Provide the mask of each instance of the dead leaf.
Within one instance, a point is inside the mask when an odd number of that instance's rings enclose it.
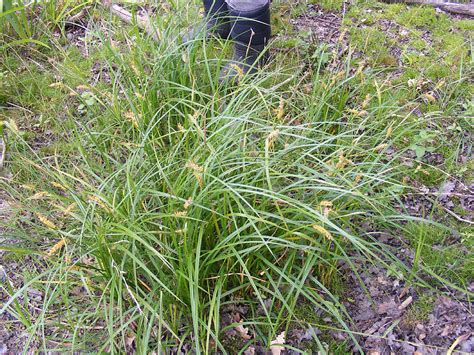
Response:
[[[412,302],[414,297],[410,296],[397,308],[400,310],[402,310],[409,306]]]
[[[285,330],[276,337],[276,339],[271,342],[270,350],[272,355],[281,355],[282,350],[284,350],[285,338]]]
[[[242,324],[243,322],[241,321],[239,325],[235,327],[235,330],[238,332],[242,339],[246,340],[250,340],[251,338],[251,336],[249,334],[249,329],[244,327]]]

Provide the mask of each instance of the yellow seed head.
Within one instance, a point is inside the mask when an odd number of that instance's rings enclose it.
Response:
[[[324,200],[320,202],[320,207],[324,208],[323,209],[323,215],[327,218],[332,210],[333,205],[331,201]]]
[[[267,136],[266,141],[266,145],[267,149],[271,149],[273,146],[275,141],[278,139],[280,132],[277,128],[276,130],[274,130]]]
[[[187,215],[187,211],[175,211],[174,214],[174,216],[179,218],[184,217]]]
[[[62,239],[55,244],[53,246],[46,254],[47,257],[50,257],[57,253],[62,247],[66,245],[65,239]]]
[[[323,207],[331,207],[329,208],[333,207],[333,203],[330,201],[324,200],[320,202],[320,206]]]
[[[284,115],[284,101],[282,97],[280,97],[279,105],[277,111],[276,110],[277,116],[277,120],[280,121],[283,119]]]
[[[53,181],[52,183],[51,181],[51,184],[52,186],[61,190],[66,191],[66,187],[65,187],[61,184]]]
[[[36,215],[39,220],[47,227],[54,230],[57,229],[57,226],[51,221],[46,217],[43,215],[39,213],[36,214]]]
[[[108,212],[111,212],[111,209],[98,197],[94,195],[90,195],[88,198],[88,202],[90,203],[94,203],[98,205],[100,207]]]
[[[323,227],[318,225],[313,225],[312,227],[320,234],[324,236],[327,240],[333,240],[333,237],[331,233]]]
[[[336,165],[336,169],[342,169],[346,167],[348,165],[352,164],[352,161],[346,158],[345,158],[343,153],[342,152],[339,156],[339,159],[337,164]]]
[[[200,166],[192,161],[188,161],[186,165],[186,167],[198,173],[202,173],[204,169]]]
[[[132,111],[129,111],[125,113],[125,118],[132,123],[135,128],[138,128],[139,121],[137,117]]]
[[[389,146],[389,144],[383,143],[385,144],[380,144],[373,149],[377,152],[381,151]]]
[[[51,195],[47,192],[45,191],[41,191],[36,193],[27,200],[36,200],[41,199],[45,197],[49,196]]]
[[[183,207],[186,211],[191,205],[193,201],[192,197],[189,197],[185,202],[183,206]]]
[[[371,98],[370,94],[367,94],[362,104],[362,108],[365,109],[369,103],[371,99]]]

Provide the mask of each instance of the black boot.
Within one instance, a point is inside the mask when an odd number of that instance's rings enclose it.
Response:
[[[204,22],[198,25],[194,26],[188,31],[182,35],[183,43],[186,43],[199,37],[199,34],[205,31],[205,37],[214,37],[227,39],[230,35],[230,25],[228,17],[228,9],[225,0],[203,0],[203,2],[205,13],[205,18]]]
[[[230,79],[238,79],[249,72],[253,73],[268,61],[268,53],[265,49],[271,35],[269,2],[260,8],[253,11],[240,11],[228,6],[231,31],[230,35],[234,43],[234,49],[231,61],[222,70],[220,76],[220,81],[224,82]]]

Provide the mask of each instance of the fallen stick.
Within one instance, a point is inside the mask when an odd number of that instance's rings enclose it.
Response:
[[[458,14],[466,15],[474,17],[474,3],[468,3],[464,4],[460,3],[448,2],[441,0],[380,0],[383,2],[392,4],[395,3],[401,3],[413,5],[425,5],[437,7],[445,11]]]
[[[123,21],[128,24],[134,24],[133,17],[134,17],[130,12],[126,10],[122,7],[116,4],[112,4],[112,0],[103,0],[101,3],[102,6],[110,10],[112,14],[118,17]],[[152,37],[156,41],[160,41],[160,34],[151,23],[149,17],[145,17],[136,15],[136,20],[137,26]]]

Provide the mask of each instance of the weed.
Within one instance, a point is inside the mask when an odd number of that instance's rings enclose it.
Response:
[[[399,164],[399,157],[412,148],[421,160],[425,153],[435,148],[437,135],[429,124],[439,121],[440,114],[415,119],[414,108],[450,114],[460,107],[468,93],[464,69],[446,77],[447,95],[428,96],[433,79],[452,69],[446,65],[466,57],[458,37],[439,67],[406,55],[407,70],[395,79],[385,77],[398,64],[388,48],[398,43],[378,28],[379,15],[374,14],[366,31],[351,28],[349,35],[358,52],[370,56],[371,64],[386,68],[367,68],[351,56],[343,59],[340,72],[330,72],[328,46],[320,45],[312,54],[305,48],[303,61],[283,56],[257,75],[244,77],[238,85],[219,85],[218,74],[231,47],[227,42],[197,40],[184,47],[175,40],[186,19],[197,10],[190,6],[179,19],[164,8],[160,10],[155,25],[163,31],[162,39],[157,44],[131,27],[116,26],[110,21],[89,29],[85,39],[88,54],[51,40],[51,50],[19,46],[9,53],[1,48],[3,78],[1,102],[18,129],[9,129],[9,157],[6,163],[13,176],[0,182],[8,197],[22,205],[8,222],[14,238],[23,242],[42,270],[25,274],[24,286],[4,291],[11,296],[1,307],[30,328],[31,340],[40,340],[44,351],[73,351],[122,352],[133,344],[139,353],[161,352],[192,347],[197,352],[238,352],[253,342],[268,345],[278,334],[296,324],[315,323],[314,310],[333,319],[356,345],[340,297],[342,285],[339,270],[343,263],[358,272],[353,263],[354,254],[393,271],[396,275],[423,285],[425,273],[436,274],[441,283],[461,285],[472,275],[460,247],[449,245],[446,228],[437,229],[426,223],[407,223],[414,218],[400,214],[393,206],[405,188],[403,180],[408,168]],[[388,252],[384,245],[365,236],[367,224],[404,231],[417,252],[414,265],[406,265]],[[228,307],[248,306],[244,324],[252,336],[247,343],[226,336],[237,324],[223,325],[221,319]],[[65,17],[89,3],[64,2],[64,7],[48,7],[38,28],[47,23],[60,27]],[[44,295],[42,309],[31,312],[18,301],[32,284]],[[424,9],[403,14],[409,27],[433,26],[433,12]],[[346,346],[322,337],[315,339],[314,349],[342,352]],[[277,10],[298,13],[303,6],[284,3]],[[92,69],[100,62],[109,80],[100,80]],[[324,8],[338,9],[343,2],[322,2]],[[45,336],[47,327],[55,327],[60,335]],[[289,22],[281,20],[279,31],[290,31]],[[300,45],[300,40],[286,40],[285,47]],[[391,146],[399,150],[395,157],[385,153]],[[355,18],[364,15],[354,7],[350,11]],[[435,244],[450,246],[442,250],[434,249]],[[385,5],[372,5],[391,13]],[[448,36],[437,45],[447,46]]]

